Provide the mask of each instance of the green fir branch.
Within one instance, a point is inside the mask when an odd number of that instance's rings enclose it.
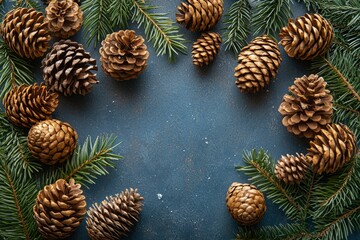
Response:
[[[251,9],[250,5],[247,0],[238,0],[232,4],[228,12],[225,16],[225,21],[224,21],[226,28],[225,27],[224,39],[225,51],[230,50],[237,54],[241,51],[241,48],[247,44],[246,40],[250,32],[250,27]]]
[[[14,2],[14,7],[21,7],[28,8],[32,8],[36,9],[36,10],[41,12],[44,9],[40,6],[42,5],[36,0],[12,0],[10,1]]]
[[[257,240],[261,239],[282,240],[297,240],[302,239],[303,236],[306,235],[306,230],[301,225],[297,224],[280,224],[277,226],[272,226],[252,227],[240,228],[238,233],[236,237],[237,240]]]
[[[121,29],[125,29],[128,25],[128,24],[132,17],[131,9],[131,5],[129,0],[123,0],[121,1],[117,0],[113,0],[109,8],[109,13],[111,17],[111,21],[114,27]]]

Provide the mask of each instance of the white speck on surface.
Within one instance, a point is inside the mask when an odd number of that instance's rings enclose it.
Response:
[[[210,176],[206,179],[210,180],[212,178]]]
[[[183,149],[182,151],[185,152],[187,150]]]
[[[109,114],[110,113],[113,111],[109,110]]]
[[[115,103],[115,100],[113,100],[112,103]]]
[[[273,104],[272,108],[274,109],[275,107]]]
[[[163,196],[160,192],[159,194],[158,192],[157,197],[160,201],[161,200]]]
[[[205,144],[209,144],[209,142],[207,141],[205,141]]]

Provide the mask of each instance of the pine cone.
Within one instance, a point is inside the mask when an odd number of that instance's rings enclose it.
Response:
[[[51,91],[55,91],[63,93],[65,95],[79,94],[84,95],[88,93],[92,90],[92,85],[99,83],[96,79],[96,74],[91,72],[93,70],[97,70],[96,60],[89,55],[85,50],[81,44],[68,40],[61,40],[53,45],[52,49],[42,61],[43,75],[45,83]]]
[[[238,57],[238,63],[239,63],[235,69],[236,84],[241,92],[250,92],[254,93],[258,91],[263,88],[270,83],[271,78],[275,78],[278,68],[282,60],[278,46],[276,42],[269,37],[265,35],[257,37],[253,40],[246,46],[243,48]]]
[[[223,0],[186,0],[187,3],[181,2],[181,5],[177,7],[178,12],[176,15],[176,21],[180,24],[184,25],[188,29],[191,31],[198,31],[200,32],[209,30],[213,28],[218,23],[222,16],[224,8],[223,5]]]
[[[212,62],[220,50],[220,44],[222,41],[220,34],[213,32],[205,32],[207,33],[202,33],[201,37],[197,39],[197,41],[193,43],[192,52],[193,64],[202,67],[203,65],[207,65]]]
[[[147,64],[147,60],[149,56],[149,53],[143,39],[140,35],[136,35],[134,30],[120,30],[119,32],[115,32],[107,35],[106,39],[102,41],[102,46],[99,51],[101,56],[100,60],[102,63],[102,68],[104,72],[113,78],[117,80],[127,80],[134,79],[146,68]]]
[[[34,59],[43,56],[46,52],[48,48],[51,37],[47,29],[47,25],[41,12],[39,12],[32,8],[29,9],[25,8],[16,8],[6,14],[0,28],[1,28],[1,33],[6,44],[15,52],[19,55],[25,58],[29,58]]]
[[[27,137],[28,145],[32,155],[43,163],[45,164],[52,165],[57,163],[61,163],[68,159],[73,153],[77,145],[78,136],[77,133],[68,123],[53,119],[54,120],[46,120],[38,123],[31,127]]]
[[[22,85],[18,87],[19,86],[14,86],[5,96],[3,100],[4,109],[8,118],[14,125],[26,128],[30,128],[34,124],[43,120],[50,119],[52,114],[58,106],[58,94],[49,92],[46,87],[42,83],[39,87],[36,83],[29,86]]]
[[[297,156],[287,154],[286,156],[281,156],[281,158],[277,163],[275,167],[275,171],[274,172],[278,179],[282,180],[283,181],[287,184],[291,183],[295,183],[299,184],[305,175],[308,167],[307,158],[302,154],[297,154]]]
[[[86,220],[86,227],[89,235],[92,240],[103,240],[101,239],[114,240],[119,239],[124,236],[129,232],[130,232],[134,225],[139,219],[139,215],[141,211],[143,197],[138,193],[137,189],[130,188],[130,190],[127,189],[123,192],[114,196],[106,197],[106,200],[103,200],[100,205],[94,204],[88,211],[88,216]]]
[[[326,129],[322,129],[318,135],[315,135],[315,139],[310,142],[310,147],[308,151],[307,157],[312,164],[314,172],[318,174],[327,173],[334,173],[339,169],[356,154],[357,149],[356,142],[356,138],[354,134],[346,125],[333,123],[326,126]]]
[[[52,32],[54,36],[62,38],[68,38],[76,34],[80,29],[83,22],[83,13],[78,4],[72,0],[52,0],[46,8],[46,20],[48,23],[48,27],[51,33]]]
[[[282,102],[279,107],[278,111],[282,114],[283,118],[282,122],[285,127],[287,127],[288,131],[300,136],[303,136],[307,138],[311,138],[330,122],[333,114],[333,98],[329,90],[325,89],[327,84],[322,77],[312,74],[309,76],[304,76],[300,78],[296,78],[293,85],[288,89],[292,94],[288,94],[284,95]]]
[[[288,26],[283,28],[279,34],[279,36],[281,39],[280,44],[283,45],[285,51],[290,57],[294,57],[303,60],[310,60],[322,55],[330,48],[332,40],[334,36],[334,32],[333,28],[330,23],[319,14],[306,14],[303,16],[299,17],[294,21],[293,19],[289,19]]]
[[[244,184],[236,182],[232,183],[227,192],[226,200],[226,204],[229,211],[232,216],[239,224],[247,226],[255,224],[260,222],[263,217],[265,213],[266,209],[265,199],[262,193],[253,185],[249,184]]]
[[[63,239],[69,237],[80,225],[86,213],[86,202],[80,184],[75,184],[74,179],[70,179],[69,183],[63,179],[59,179],[53,184],[45,186],[38,194],[37,197],[36,202],[33,208],[34,216],[39,230],[45,239]]]
[[[42,0],[42,2],[46,5],[47,5],[53,0]],[[80,2],[82,1],[78,0],[72,0],[75,2],[79,4],[80,6]]]

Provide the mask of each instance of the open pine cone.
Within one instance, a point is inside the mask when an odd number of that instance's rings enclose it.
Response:
[[[283,181],[287,184],[291,183],[295,183],[299,184],[304,177],[308,168],[308,164],[306,156],[302,154],[297,154],[297,156],[287,154],[286,156],[281,156],[280,161],[279,159],[275,167],[275,171],[274,172],[277,178]]]
[[[354,134],[346,125],[333,123],[327,125],[326,129],[322,129],[319,134],[315,135],[315,137],[310,143],[310,147],[308,150],[307,158],[308,158],[313,167],[314,172],[318,174],[327,173],[334,173],[339,169],[355,155],[357,151],[356,138]]]
[[[106,39],[102,41],[102,46],[99,51],[101,56],[100,60],[102,63],[102,68],[106,74],[117,80],[127,80],[134,79],[146,68],[147,64],[147,60],[149,56],[143,37],[135,34],[135,31],[131,30],[120,30],[119,32],[115,32],[107,35]]]
[[[4,109],[6,114],[8,118],[14,125],[26,128],[30,128],[34,124],[43,120],[50,119],[52,114],[58,106],[58,94],[54,93],[50,93],[47,89],[45,85],[41,84],[40,86],[35,83],[29,86],[22,85],[18,87],[19,86],[14,86],[5,96],[3,100]]]
[[[81,44],[68,40],[62,40],[55,43],[50,51],[42,61],[43,75],[45,83],[51,91],[56,91],[62,93],[66,96],[67,95],[77,94],[84,95],[90,92],[92,89],[93,84],[97,84],[96,73],[91,72],[97,69],[96,60],[89,55],[85,50]]]
[[[137,189],[130,188],[114,196],[106,197],[106,200],[103,200],[100,205],[96,204],[89,208],[86,223],[87,232],[92,240],[101,240],[105,239],[110,240],[117,240],[124,236],[129,232],[130,232],[134,225],[139,219],[139,215],[141,211],[143,197],[138,193]]]
[[[288,131],[300,136],[303,136],[307,138],[313,138],[315,134],[319,132],[326,125],[331,122],[333,111],[333,98],[326,86],[327,85],[323,78],[312,74],[309,76],[304,76],[300,78],[296,78],[293,85],[289,87],[290,94],[284,95],[282,102],[279,107],[278,111],[282,114],[283,118],[282,122],[285,127],[287,127]]]
[[[223,0],[186,0],[187,3],[181,2],[181,5],[177,7],[179,13],[176,14],[176,19],[178,23],[183,25],[191,31],[198,31],[200,32],[212,29],[218,23],[222,16],[224,8],[223,5]]]
[[[80,184],[76,184],[73,178],[68,183],[65,179],[60,179],[53,184],[45,186],[37,195],[36,202],[33,208],[34,217],[38,227],[38,229],[45,239],[63,239],[69,237],[80,225],[86,213],[86,202]]]
[[[52,32],[54,36],[62,38],[68,38],[76,34],[80,29],[83,22],[83,13],[78,4],[72,0],[52,0],[46,8],[46,20],[48,24],[48,28],[50,32]]]
[[[296,20],[290,19],[287,27],[283,27],[279,35],[281,39],[280,44],[283,45],[285,51],[290,57],[294,57],[303,60],[310,60],[322,55],[330,48],[332,40],[334,36],[334,31],[330,23],[319,14],[304,14],[306,15],[297,18]]]
[[[46,52],[48,48],[51,37],[47,29],[47,25],[41,12],[39,12],[32,8],[15,8],[6,14],[0,28],[2,36],[6,44],[15,52],[19,55],[25,58],[35,59],[43,56]]]
[[[207,65],[212,62],[220,50],[220,44],[222,41],[220,34],[213,32],[205,32],[207,33],[202,33],[201,37],[197,39],[194,43],[192,47],[192,54],[193,64],[199,66]]]
[[[238,57],[238,64],[235,69],[236,84],[241,92],[249,92],[253,93],[257,92],[264,87],[270,83],[271,78],[275,78],[277,71],[279,66],[282,61],[279,48],[277,43],[273,39],[266,35],[263,35],[252,40],[247,46],[243,47]]]

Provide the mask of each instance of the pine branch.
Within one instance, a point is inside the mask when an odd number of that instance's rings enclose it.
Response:
[[[277,226],[267,226],[263,227],[245,228],[240,228],[240,229],[236,237],[237,240],[257,240],[261,239],[282,240],[297,240],[302,239],[303,236],[306,235],[306,229],[304,229],[302,225],[296,224],[290,224],[282,225],[284,224],[280,224]]]
[[[41,6],[37,0],[10,0],[13,1],[15,6],[13,7],[21,7],[28,8],[32,8],[36,9],[36,10],[41,12],[42,10]]]
[[[224,22],[226,27],[224,35],[224,39],[225,51],[230,50],[237,54],[241,51],[241,48],[247,44],[246,40],[250,32],[249,25],[250,27],[251,9],[250,5],[247,0],[238,0],[232,4],[228,12],[225,16],[225,20]]]
[[[113,27],[118,27],[116,28],[124,29],[127,27],[130,20],[132,16],[131,9],[131,5],[129,0],[121,0],[123,1],[116,0],[112,0],[111,4],[109,8],[109,13],[111,17],[111,21],[113,25]]]
[[[281,28],[286,26],[289,18],[293,15],[290,6],[293,0],[256,0],[256,5],[252,21],[252,25],[255,29],[254,35],[262,34],[266,34],[276,37]]]
[[[176,55],[180,53],[186,54],[187,49],[185,45],[185,41],[182,35],[178,33],[179,29],[170,18],[166,17],[166,14],[162,13],[151,13],[152,10],[157,9],[157,7],[151,6],[144,3],[140,0],[130,0],[132,5],[133,16],[132,20],[138,23],[139,26],[144,26],[146,38],[153,44],[154,48],[158,55],[167,55],[170,61],[174,60]]]

